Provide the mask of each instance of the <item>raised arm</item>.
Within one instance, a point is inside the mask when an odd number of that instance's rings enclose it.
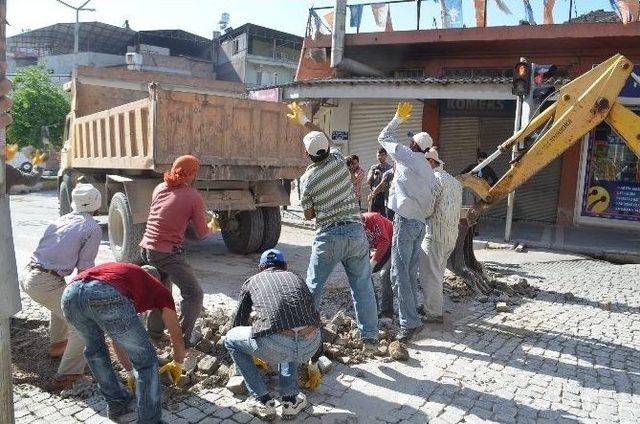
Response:
[[[404,122],[410,118],[412,109],[412,105],[409,103],[399,103],[394,117],[384,128],[379,135],[378,141],[383,148],[396,160],[401,160],[405,153],[410,153],[410,149],[403,145],[398,143],[394,136],[394,134],[400,124]]]

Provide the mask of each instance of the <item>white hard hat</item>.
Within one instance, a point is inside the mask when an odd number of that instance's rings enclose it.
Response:
[[[425,157],[427,160],[431,159],[436,161],[442,165],[444,165],[444,163],[439,157],[439,156],[438,152],[436,148],[432,147],[425,153]]]
[[[329,142],[326,136],[323,132],[317,131],[312,131],[304,136],[303,141],[306,150],[309,155],[314,156],[318,156],[320,151],[323,150],[326,152],[329,150]]]
[[[78,213],[87,212],[94,212],[100,208],[101,204],[101,192],[90,184],[78,184],[73,190],[71,194],[72,199],[71,206],[74,212]]]
[[[413,134],[412,140],[419,146],[421,150],[425,150],[433,146],[433,141],[431,136],[426,132],[421,132],[414,135]]]

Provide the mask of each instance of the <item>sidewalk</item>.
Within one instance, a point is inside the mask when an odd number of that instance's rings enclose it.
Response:
[[[512,226],[512,234],[511,241],[514,245],[517,242],[531,247],[585,254],[596,258],[628,263],[640,263],[640,224],[638,231],[608,229],[590,226],[574,227],[528,222],[514,222]],[[504,243],[505,220],[487,220],[480,223],[480,233],[474,240]]]

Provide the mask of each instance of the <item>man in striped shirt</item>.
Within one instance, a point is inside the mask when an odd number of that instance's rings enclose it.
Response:
[[[361,216],[352,187],[350,175],[343,156],[329,151],[329,138],[303,114],[303,110],[294,102],[289,107],[291,111],[289,118],[311,130],[303,139],[306,151],[312,162],[301,178],[302,194],[301,199],[305,220],[316,219],[316,232],[307,273],[307,284],[313,296],[316,306],[320,305],[324,286],[330,274],[338,263],[342,263],[349,280],[358,325],[366,350],[371,351],[376,349],[378,332],[377,309],[374,291],[371,282],[371,270],[369,260],[369,244],[365,234]]]
[[[225,345],[239,370],[252,397],[246,401],[247,411],[262,419],[271,419],[275,417],[276,406],[258,369],[252,358],[256,357],[268,363],[278,364],[283,419],[293,419],[306,405],[306,399],[298,388],[297,368],[298,364],[307,362],[319,348],[321,341],[320,330],[320,318],[308,288],[303,280],[293,273],[288,271],[283,253],[275,249],[270,249],[261,254],[260,265],[261,272],[250,278],[243,285],[237,310],[234,320],[234,327],[226,334]],[[252,309],[256,314],[252,324],[249,324]]]

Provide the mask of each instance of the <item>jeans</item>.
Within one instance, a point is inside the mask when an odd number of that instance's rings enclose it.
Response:
[[[156,267],[161,274],[164,283],[171,292],[171,283],[176,284],[179,288],[182,299],[180,310],[180,322],[186,347],[190,347],[192,334],[195,323],[202,310],[203,304],[203,292],[193,270],[186,261],[184,253],[180,251],[173,253],[165,253],[156,251],[149,249],[142,249],[141,255],[146,264]],[[164,324],[161,318],[161,312],[158,310],[153,310],[149,315],[147,322],[149,332],[153,334],[158,334],[164,332]]]
[[[136,381],[138,423],[159,423],[161,418],[161,397],[158,370],[158,360],[155,349],[151,343],[143,325],[137,315],[133,303],[108,284],[95,280],[83,280],[71,284],[64,290],[61,302],[64,315],[82,336],[86,345],[84,353],[88,364],[103,396],[108,403],[127,403],[131,396],[120,383],[113,369],[105,339],[105,334],[121,346],[126,352],[132,364]]]
[[[401,328],[408,329],[420,326],[421,322],[417,312],[417,278],[419,258],[421,250],[421,245],[425,232],[425,224],[419,221],[405,218],[396,213],[394,220],[391,261],[391,274],[395,293],[398,299],[399,323]]]
[[[69,325],[63,314],[61,307],[61,298],[66,285],[64,278],[38,270],[27,268],[24,276],[20,283],[22,288],[32,299],[50,310],[50,340],[51,344],[62,342],[67,340],[67,344],[58,367],[57,376],[84,374],[86,362],[83,353],[85,347],[83,339],[73,327]]]
[[[324,286],[330,274],[338,263],[342,263],[349,281],[358,327],[364,339],[378,339],[378,325],[376,301],[373,286],[371,282],[371,272],[369,256],[369,244],[362,224],[354,222],[319,230],[313,242],[306,282],[312,295],[317,308],[321,304]]]
[[[390,273],[391,264],[390,255],[388,255],[383,259],[383,263],[376,266],[380,269],[374,269],[373,272],[379,274],[379,277],[381,289],[381,298],[378,304],[378,308],[383,316],[392,317],[394,312],[393,299],[393,290],[391,282]]]
[[[307,337],[292,337],[281,334],[274,334],[253,339],[251,326],[239,326],[231,329],[226,335],[224,344],[243,377],[247,388],[251,395],[255,397],[260,397],[268,393],[268,388],[253,360],[253,355],[270,364],[278,364],[279,376],[279,392],[281,396],[295,396],[299,393],[297,372],[298,364],[306,363],[318,349],[321,342],[320,330]]]

